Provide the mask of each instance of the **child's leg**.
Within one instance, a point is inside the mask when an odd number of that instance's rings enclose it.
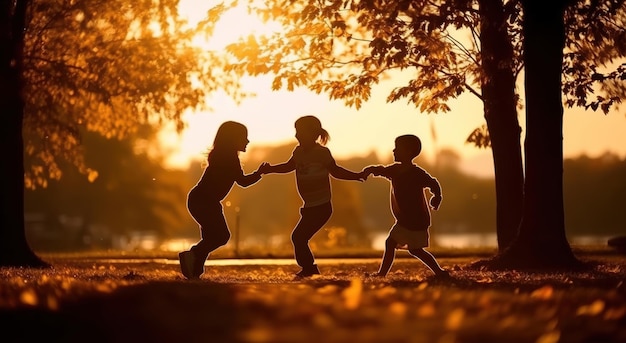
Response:
[[[395,258],[395,254],[397,243],[393,238],[389,236],[385,242],[385,248],[380,267],[378,273],[381,276],[385,276],[389,271],[392,265]]]
[[[422,248],[412,248],[414,249],[409,249],[409,253],[413,256],[419,259],[432,271],[437,275],[443,274],[447,273],[440,266],[432,254]]]
[[[315,233],[317,233],[328,220],[332,212],[332,208],[330,203],[313,207],[305,207],[301,209],[301,218],[292,233],[291,238],[294,248],[294,254],[298,265],[304,268],[311,268],[314,264],[314,257],[309,247],[308,243]]]
[[[193,254],[197,270],[203,270],[204,263],[211,252],[224,245],[229,241],[231,235],[224,217],[221,205],[219,203],[203,208],[203,211],[195,211],[194,219],[199,223],[201,231],[201,240],[191,247]]]
[[[231,236],[225,220],[223,217],[213,219],[212,223],[203,225],[201,228],[202,239],[189,250],[193,251],[197,259],[202,261],[202,264],[207,259],[209,254],[218,248],[228,243]]]

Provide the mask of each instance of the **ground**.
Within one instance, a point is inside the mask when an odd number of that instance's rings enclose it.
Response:
[[[626,342],[626,256],[611,251],[593,252],[578,252],[579,257],[592,266],[589,271],[568,273],[494,272],[469,268],[481,256],[463,255],[438,256],[440,262],[455,277],[451,280],[438,280],[418,261],[399,253],[388,277],[375,278],[364,275],[377,270],[379,259],[318,259],[322,275],[303,280],[294,279],[293,275],[298,269],[294,263],[281,260],[252,264],[224,263],[229,261],[212,260],[201,280],[190,281],[183,278],[173,257],[131,259],[93,258],[85,255],[59,256],[43,256],[54,266],[49,269],[0,268],[0,318],[5,336],[3,342],[29,342],[43,339],[62,342],[382,342],[414,342],[437,343],[468,342],[599,343]]]

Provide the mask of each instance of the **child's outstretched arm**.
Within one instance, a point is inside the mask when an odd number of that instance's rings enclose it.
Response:
[[[243,187],[247,187],[257,182],[261,179],[262,174],[264,174],[260,171],[268,165],[268,163],[263,162],[256,171],[250,174],[246,175],[242,173],[236,181],[239,185]]]
[[[384,171],[385,171],[385,167],[381,165],[372,165],[363,169],[362,173],[369,176],[371,174],[376,175],[374,176],[379,176],[383,175]]]
[[[357,172],[350,171],[334,163],[329,167],[329,173],[334,177],[338,179],[349,180],[353,180],[364,181],[367,177],[368,174],[361,172],[357,173]]]
[[[295,170],[296,166],[295,162],[292,157],[291,159],[286,162],[280,164],[274,165],[273,166],[268,163],[264,163],[259,169],[259,170],[262,174],[275,173],[287,173]]]

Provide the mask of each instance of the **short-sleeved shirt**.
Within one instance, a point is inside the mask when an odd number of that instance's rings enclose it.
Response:
[[[381,175],[391,180],[392,185],[391,194],[391,205],[393,214],[398,224],[410,230],[427,230],[431,224],[430,212],[424,192],[425,188],[433,188],[439,185],[437,179],[421,168],[415,165],[404,165],[397,163],[385,167]]]
[[[331,201],[331,190],[329,176],[329,168],[336,162],[331,154],[329,149],[323,146],[317,144],[311,148],[307,149],[297,146],[293,152],[292,158],[296,166],[296,180],[298,191],[304,203],[303,207],[310,207],[322,205]]]

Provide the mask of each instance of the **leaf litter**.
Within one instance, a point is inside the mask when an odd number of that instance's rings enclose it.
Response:
[[[529,273],[518,271],[488,271],[469,268],[471,258],[441,258],[441,264],[452,271],[453,280],[437,280],[416,260],[398,258],[387,278],[364,277],[364,271],[375,271],[379,261],[348,264],[322,264],[322,275],[306,279],[293,278],[298,266],[259,265],[209,266],[200,280],[184,280],[176,264],[148,263],[104,263],[63,258],[52,261],[51,269],[0,268],[0,314],[9,334],[13,329],[22,342],[35,337],[39,330],[23,330],[36,324],[42,330],[47,330],[49,339],[76,342],[88,339],[104,342],[131,342],[151,340],[158,342],[193,342],[220,341],[247,342],[426,342],[430,343],[461,342],[510,342],[557,343],[626,342],[626,273],[623,256],[614,256],[597,264],[591,271],[566,273]]]

